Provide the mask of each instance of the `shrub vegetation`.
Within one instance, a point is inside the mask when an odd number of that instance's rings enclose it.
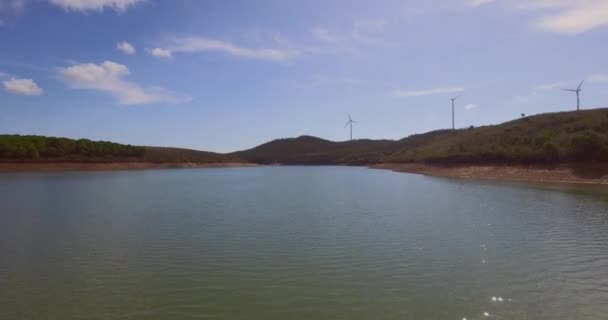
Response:
[[[518,164],[604,161],[608,161],[608,108],[575,112],[550,113],[524,117],[498,125],[485,126],[454,130],[440,130],[410,136],[397,141],[385,140],[359,140],[343,142],[333,142],[317,138],[305,136],[297,138],[276,140],[249,150],[235,153],[239,156],[254,162],[264,163],[331,164],[367,164],[387,162],[423,162],[437,164]]]
[[[93,141],[85,139],[76,140],[63,138],[36,136],[6,135],[0,135],[0,161],[9,162],[136,162],[181,162],[204,163],[214,163],[243,161],[230,156],[215,153],[185,149],[134,146],[102,141]]]
[[[608,162],[608,108],[576,112],[550,113],[524,117],[498,125],[475,127],[457,130],[440,130],[414,135],[398,140],[361,140],[334,142],[311,136],[274,140],[251,149],[228,154],[222,154],[184,149],[134,146],[109,142],[35,136],[0,135],[0,161],[99,161],[190,162],[194,163],[249,162],[265,164],[346,164],[350,165],[379,163],[422,162],[436,164],[517,164],[581,162]]]

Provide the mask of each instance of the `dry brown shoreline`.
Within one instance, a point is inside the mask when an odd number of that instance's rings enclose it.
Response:
[[[429,165],[417,163],[387,163],[368,166],[373,169],[379,169],[430,176],[455,178],[500,180],[561,183],[575,183],[608,185],[608,164],[598,164],[572,165],[566,164],[551,166],[527,166],[477,165],[443,166]],[[189,168],[219,168],[242,167],[254,167],[260,165],[251,163],[161,163],[139,162],[111,162],[107,163],[67,162],[55,163],[51,162],[23,163],[9,162],[0,164],[0,172],[10,173],[15,172],[50,172],[73,171],[101,171],[124,170],[170,169]]]
[[[64,162],[59,163],[45,162],[37,163],[0,163],[0,172],[43,172],[54,171],[58,172],[63,171],[97,171],[120,170],[135,170],[158,169],[198,168],[217,168],[240,167],[252,167],[258,165],[250,163],[161,163],[139,162],[119,162],[97,163],[76,162],[72,163]]]
[[[400,172],[418,174],[430,176],[456,178],[500,180],[535,182],[566,183],[599,184],[608,184],[608,164],[596,164],[574,165],[566,164],[551,166],[522,166],[477,165],[455,166],[440,166],[412,163],[406,164],[379,164],[371,166],[369,168],[390,170]]]

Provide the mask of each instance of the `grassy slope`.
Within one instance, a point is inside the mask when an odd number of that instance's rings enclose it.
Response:
[[[608,162],[608,108],[575,112],[547,113],[519,119],[497,125],[458,130],[440,130],[412,136],[399,140],[362,140],[335,142],[309,136],[274,140],[251,149],[228,154],[222,154],[184,149],[134,146],[103,142],[34,136],[0,135],[0,161],[95,162],[184,162],[199,163],[250,162],[266,164],[278,163],[285,164],[363,164],[413,162],[420,162],[444,164],[500,164],[584,162]]]
[[[400,141],[401,146],[390,156],[383,161],[388,162],[421,162],[444,163],[544,163],[594,161],[608,161],[608,108],[576,112],[547,113],[515,120],[498,125],[453,131],[440,131],[406,138]]]
[[[446,164],[459,163],[500,163],[507,164],[577,162],[588,161],[608,161],[608,108],[576,112],[547,113],[515,120],[498,125],[452,131],[442,130],[411,136],[397,141],[385,140],[380,141],[362,140],[343,142],[334,142],[306,136],[297,138],[276,140],[251,149],[233,154],[257,163],[310,164],[367,164],[389,162],[421,162]]]

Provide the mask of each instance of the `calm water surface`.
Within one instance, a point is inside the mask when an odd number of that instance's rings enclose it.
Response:
[[[251,168],[106,172],[0,174],[0,319],[456,319],[608,319],[608,193],[600,188],[562,187],[440,179],[360,168],[328,167],[265,167]]]

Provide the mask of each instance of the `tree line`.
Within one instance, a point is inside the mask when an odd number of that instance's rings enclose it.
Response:
[[[104,141],[93,141],[86,139],[72,140],[74,139],[37,136],[9,135],[0,135],[0,159],[7,160],[40,160],[44,159],[55,160],[80,160],[103,159],[124,159],[124,160],[143,157],[145,151],[145,147],[126,145]]]

